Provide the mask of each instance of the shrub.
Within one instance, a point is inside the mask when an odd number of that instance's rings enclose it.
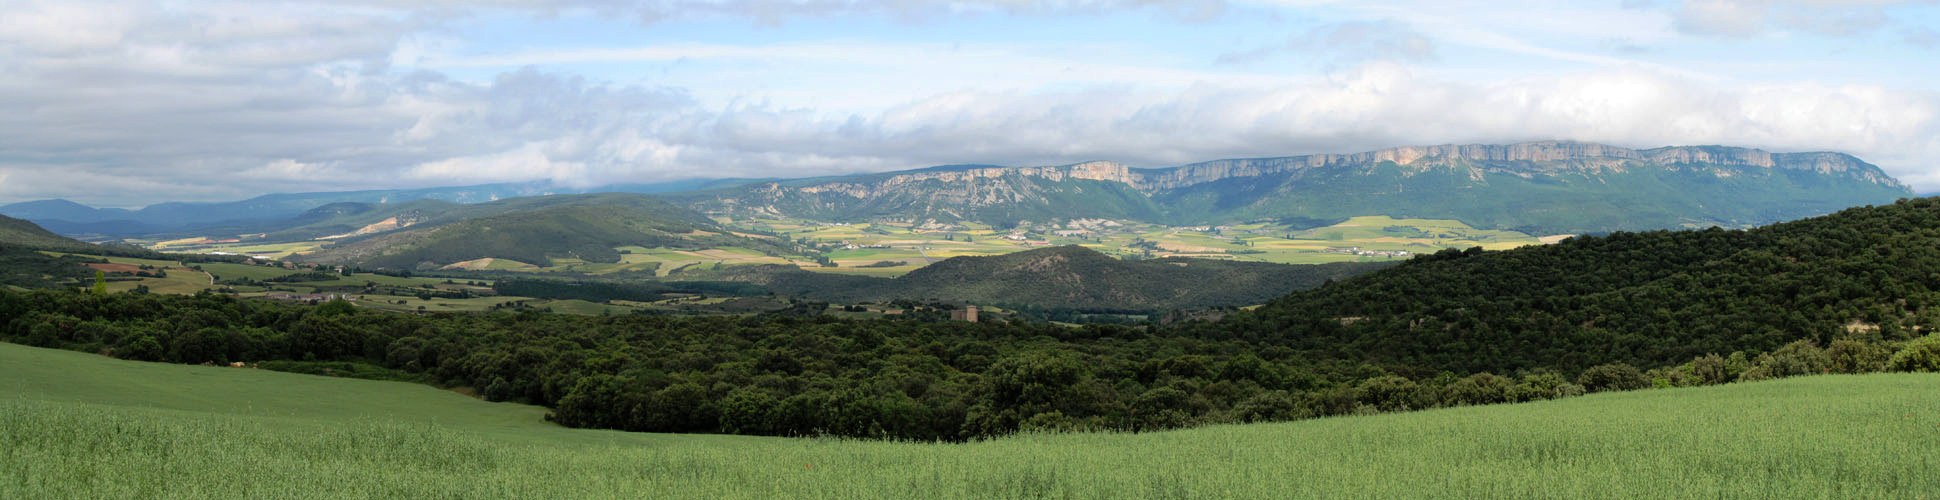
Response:
[[[1932,372],[1940,372],[1940,334],[1935,334],[1911,341],[1892,357],[1887,364],[1887,369],[1893,371]]]
[[[1495,404],[1513,401],[1516,387],[1515,380],[1485,372],[1469,376],[1448,385],[1443,391],[1442,403],[1447,406]]]
[[[1639,370],[1635,367],[1624,363],[1611,363],[1590,368],[1579,376],[1577,383],[1582,386],[1589,392],[1599,392],[1643,389],[1650,386],[1650,380]]]
[[[1424,408],[1428,406],[1425,395],[1418,384],[1404,377],[1390,375],[1368,379],[1359,384],[1356,389],[1356,398],[1358,402],[1383,412],[1404,411]]]
[[[1841,373],[1865,373],[1882,371],[1894,353],[1889,348],[1880,344],[1848,339],[1834,340],[1826,349],[1826,353],[1830,358],[1833,371]]]
[[[1790,343],[1771,353],[1760,355],[1752,368],[1741,375],[1739,379],[1745,381],[1770,379],[1827,373],[1833,365],[1832,358],[1810,340],[1801,340]]]
[[[1583,386],[1571,382],[1562,375],[1551,372],[1539,372],[1523,376],[1520,383],[1514,389],[1513,396],[1516,401],[1532,401],[1572,397],[1581,395],[1586,392]]]
[[[1315,416],[1309,404],[1287,391],[1282,390],[1262,391],[1236,405],[1232,410],[1235,420],[1242,422],[1257,422],[1291,420]]]
[[[1736,374],[1731,372],[1725,359],[1715,354],[1709,354],[1693,359],[1689,365],[1691,373],[1700,384],[1711,385],[1727,383],[1736,378]]]

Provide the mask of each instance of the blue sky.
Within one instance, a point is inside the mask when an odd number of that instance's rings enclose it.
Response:
[[[546,181],[576,186],[703,177],[801,176],[901,169],[948,163],[1053,164],[1099,159],[1152,167],[1225,157],[1354,152],[1401,145],[1566,139],[1642,147],[1720,143],[1781,151],[1832,150],[1857,154],[1923,191],[1940,190],[1940,64],[1940,4],[1878,1],[1337,2],[1290,0],[959,0],[623,0],[133,2],[0,0],[0,156],[0,202],[61,197],[105,206],[139,206],[158,201],[233,199],[274,192]]]

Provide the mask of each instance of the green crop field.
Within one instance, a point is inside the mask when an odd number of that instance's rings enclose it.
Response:
[[[1268,424],[1232,425],[1142,434],[1039,434],[960,444],[645,434],[564,429],[545,423],[538,407],[486,402],[415,384],[325,378],[245,369],[126,362],[86,354],[0,345],[0,497],[329,497],[924,498],[1517,497],[1578,498],[1935,498],[1940,484],[1940,374],[1825,376],[1699,388],[1610,393],[1556,401]]]
[[[186,267],[180,262],[161,260],[120,257],[107,257],[91,255],[56,252],[42,252],[43,254],[55,256],[68,255],[83,255],[88,257],[104,259],[110,263],[152,267],[165,273],[167,277],[155,278],[121,279],[108,282],[107,290],[114,292],[126,292],[141,286],[148,286],[151,293],[178,294],[193,294],[213,287],[211,276],[207,273]]]
[[[298,271],[285,269],[278,267],[225,263],[202,263],[197,265],[206,272],[216,276],[220,279],[227,280],[242,278],[261,280],[279,277],[297,273]]]
[[[163,269],[168,275],[162,278],[144,278],[137,280],[113,281],[108,284],[108,291],[119,292],[132,290],[139,286],[148,286],[151,293],[176,294],[192,294],[212,288],[210,275],[183,267],[168,267]]]
[[[625,246],[615,248],[621,252],[619,263],[598,263],[569,258],[554,258],[552,267],[512,269],[523,271],[552,272],[556,271],[577,272],[597,275],[619,272],[651,272],[664,277],[678,268],[710,267],[716,264],[727,266],[771,264],[787,264],[791,262],[788,258],[770,256],[751,249],[735,247],[719,247],[702,250],[682,250],[667,248],[648,248],[636,246]]]

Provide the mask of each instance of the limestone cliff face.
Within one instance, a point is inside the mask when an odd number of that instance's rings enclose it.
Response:
[[[1454,166],[1463,163],[1488,162],[1491,169],[1504,171],[1615,170],[1638,167],[1681,168],[1696,165],[1774,168],[1808,170],[1827,175],[1846,175],[1861,181],[1896,188],[1905,187],[1876,167],[1849,155],[1829,152],[1773,153],[1756,149],[1715,146],[1683,146],[1638,150],[1593,143],[1548,141],[1505,145],[1449,145],[1400,147],[1360,153],[1337,155],[1330,154],[1273,158],[1218,160],[1153,171],[1142,171],[1141,182],[1134,184],[1142,190],[1153,191],[1178,188],[1235,177],[1259,176],[1314,168],[1368,166],[1388,162],[1403,166],[1424,168]]]
[[[1004,187],[1005,181],[1019,177],[1041,179],[1054,182],[1069,179],[1108,181],[1136,185],[1139,177],[1128,167],[1113,162],[1095,161],[1063,166],[1016,167],[988,167],[951,170],[937,170],[894,173],[872,179],[851,181],[837,181],[800,187],[800,191],[808,194],[835,193],[857,198],[868,198],[903,192],[913,185],[935,182],[962,186],[968,190],[977,190],[981,187],[1002,192],[1015,191]]]
[[[1326,154],[1286,157],[1218,160],[1160,169],[1135,169],[1114,162],[1098,161],[1058,166],[1010,167],[987,167],[895,173],[854,180],[838,180],[795,188],[804,194],[837,194],[861,200],[908,193],[911,186],[934,182],[959,188],[939,195],[959,202],[980,203],[1012,201],[1032,195],[1014,181],[1021,179],[1039,179],[1053,182],[1075,179],[1116,182],[1150,193],[1235,178],[1264,176],[1311,169],[1365,167],[1389,162],[1406,167],[1422,168],[1449,167],[1488,163],[1487,170],[1529,174],[1570,169],[1587,171],[1618,170],[1641,167],[1680,168],[1696,165],[1799,169],[1830,175],[1848,175],[1865,182],[1895,187],[1901,184],[1874,166],[1845,154],[1825,152],[1776,154],[1756,149],[1714,146],[1674,147],[1638,150],[1593,143],[1550,141],[1503,145],[1449,145],[1400,147],[1352,154]]]

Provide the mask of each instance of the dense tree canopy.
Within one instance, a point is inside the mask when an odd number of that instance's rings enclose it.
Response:
[[[1748,230],[1663,231],[1576,238],[1554,245],[1496,252],[1446,250],[1391,269],[1285,297],[1255,313],[1197,327],[1197,336],[1255,339],[1289,347],[1318,358],[1363,360],[1418,377],[1440,372],[1510,372],[1537,367],[1574,371],[1614,360],[1640,366],[1663,366],[1711,353],[1772,350],[1795,340],[1810,339],[1823,346],[1846,336],[1899,341],[1940,327],[1940,200],[1930,198],[1847,210],[1834,215]]]

